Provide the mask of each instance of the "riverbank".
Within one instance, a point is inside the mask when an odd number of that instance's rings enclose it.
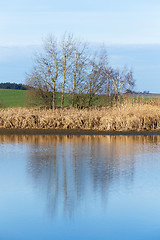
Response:
[[[0,134],[90,134],[88,135],[97,134],[136,134],[159,134],[160,130],[160,109],[159,105],[143,104],[134,104],[128,103],[123,105],[117,106],[110,108],[101,107],[101,108],[88,109],[76,110],[78,109],[68,108],[63,110],[59,109],[53,110],[38,109],[18,108],[9,108],[0,110]]]
[[[112,136],[116,135],[116,136],[120,135],[129,136],[147,136],[160,135],[160,130],[148,131],[104,131],[90,130],[72,129],[74,130],[66,129],[12,129],[0,128],[0,135],[76,135],[78,136],[83,135],[87,135],[91,136],[96,135],[108,135]]]

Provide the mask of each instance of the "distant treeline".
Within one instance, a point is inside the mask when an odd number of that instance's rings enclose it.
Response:
[[[7,82],[5,83],[0,83],[0,89],[10,89],[23,90],[27,90],[30,88],[26,85],[14,83]]]

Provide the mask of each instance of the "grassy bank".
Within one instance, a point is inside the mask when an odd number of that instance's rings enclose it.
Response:
[[[33,109],[21,108],[9,108],[0,110],[0,128],[21,129],[79,129],[86,130],[109,131],[143,131],[160,130],[160,108],[158,103],[158,105],[150,103],[146,104],[138,103],[134,103],[126,102],[128,103],[110,108],[104,108],[106,107],[79,110],[70,108],[65,108],[64,110],[58,109],[54,111],[50,110]]]

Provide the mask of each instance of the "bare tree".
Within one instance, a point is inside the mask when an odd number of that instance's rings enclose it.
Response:
[[[47,54],[47,58],[48,62],[46,60],[46,65],[50,79],[50,81],[52,84],[52,89],[51,87],[53,94],[53,109],[55,109],[56,105],[55,103],[56,97],[55,93],[56,89],[56,82],[58,78],[59,72],[59,60],[60,62],[59,55],[59,51],[57,43],[57,41],[52,38],[54,37],[50,37],[46,43],[45,46],[45,50]]]
[[[27,75],[27,84],[38,90],[43,94],[45,93],[43,92],[48,92],[52,93],[53,98],[52,101],[52,107],[54,110],[56,106],[55,101],[55,96],[56,82],[58,77],[59,71],[58,47],[57,42],[53,37],[51,37],[46,40],[44,44],[43,53],[35,55],[35,60],[33,69],[31,73]]]
[[[74,39],[72,35],[64,35],[64,36],[61,43],[61,69],[62,69],[61,73],[63,78],[62,83],[62,93],[61,104],[61,108],[63,108],[64,104],[64,96],[66,81],[70,76],[71,72],[71,67],[73,63],[74,47],[75,40]]]
[[[80,93],[83,87],[82,86],[84,83],[84,81],[86,74],[88,59],[88,55],[87,51],[88,49],[86,44],[79,41],[80,42],[76,42],[74,52],[75,50],[74,54],[72,68],[71,81],[72,87],[72,107],[74,107],[75,103],[75,95],[78,93]]]
[[[56,91],[58,88],[61,93],[61,108],[64,108],[64,100],[65,92],[70,92],[72,107],[80,100],[83,104],[91,106],[98,95],[105,95],[109,98],[111,96],[117,96],[124,93],[128,89],[132,89],[135,84],[132,71],[130,71],[125,68],[121,70],[115,69],[108,64],[108,59],[106,49],[104,46],[100,48],[98,52],[90,51],[88,49],[88,45],[80,41],[77,41],[71,34],[65,34],[61,40],[57,41],[54,37],[50,36],[44,43],[42,51],[40,54],[36,54],[33,68],[31,73],[27,75],[27,84],[37,91],[45,103],[49,102],[49,104],[54,110],[56,107]]]
[[[95,95],[104,93],[104,87],[105,79],[103,73],[105,68],[106,70],[108,65],[107,57],[107,53],[103,46],[99,52],[95,52],[94,55],[89,57],[88,67],[87,71],[85,87],[85,91],[88,96],[88,105],[91,106]]]
[[[117,69],[114,69],[110,67],[107,72],[108,83],[109,81],[110,83],[110,94],[117,96],[117,95],[122,94],[128,89],[133,89],[133,88],[135,85],[135,80],[134,80],[132,71],[125,68],[121,70]]]

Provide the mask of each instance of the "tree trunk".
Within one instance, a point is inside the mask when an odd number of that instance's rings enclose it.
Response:
[[[74,102],[75,94],[75,90],[76,80],[74,76],[73,86],[72,93],[72,107],[74,107]]]
[[[73,91],[72,96],[72,107],[74,107],[74,99],[75,93]]]
[[[89,103],[88,103],[90,107],[92,104],[93,94],[91,92],[89,95]]]
[[[52,105],[53,109],[54,111],[56,107],[55,99],[56,95],[55,97],[55,83],[54,81],[53,88],[53,107]]]
[[[64,91],[65,87],[66,73],[66,56],[65,54],[64,61],[63,73],[63,77],[62,88],[62,94],[61,103],[61,107],[63,110],[64,102]]]
[[[62,94],[61,103],[61,107],[63,110],[64,102],[64,85],[65,81],[63,81],[62,86]]]

